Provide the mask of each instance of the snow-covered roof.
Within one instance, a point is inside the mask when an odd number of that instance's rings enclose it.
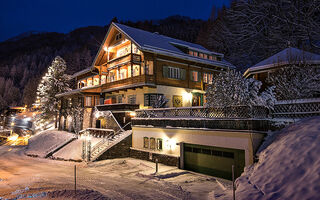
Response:
[[[86,68],[82,70],[77,72],[72,75],[72,78],[74,78],[80,75],[87,73],[91,71],[91,68]]]
[[[249,73],[251,72],[263,70],[275,67],[275,63],[277,66],[281,65],[285,65],[289,63],[303,62],[307,62],[311,64],[315,64],[320,63],[320,55],[304,51],[293,47],[289,47],[260,62],[249,68],[247,70],[244,74],[245,76]]]
[[[153,33],[139,29],[130,27],[122,24],[116,23],[112,23],[117,29],[125,34],[129,38],[137,44],[141,49],[141,50],[150,51],[171,56],[178,57],[189,60],[197,62],[201,62],[207,64],[215,65],[224,67],[235,68],[235,66],[223,59],[220,61],[216,61],[192,56],[188,54],[183,52],[175,46],[180,46],[192,50],[212,55],[215,55],[223,57],[223,54],[210,51],[202,46],[197,44],[191,43],[155,33]]]
[[[95,86],[85,87],[72,90],[62,93],[60,93],[54,96],[58,97],[69,96],[69,95],[78,94],[84,91],[85,90],[97,88],[101,86],[102,85],[97,85]]]

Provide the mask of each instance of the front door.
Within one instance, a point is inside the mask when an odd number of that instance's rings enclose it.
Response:
[[[199,93],[192,93],[192,106],[203,106],[203,94]]]

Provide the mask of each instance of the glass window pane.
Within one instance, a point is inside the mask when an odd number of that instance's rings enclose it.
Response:
[[[144,148],[149,148],[149,138],[148,137],[144,137]]]

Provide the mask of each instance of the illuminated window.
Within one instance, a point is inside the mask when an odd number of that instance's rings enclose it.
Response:
[[[120,80],[122,79],[126,79],[127,77],[127,69],[126,68],[122,68],[121,67],[119,76]]]
[[[132,44],[132,52],[136,54],[140,54],[140,51],[137,46],[133,43]]]
[[[193,51],[189,51],[189,55],[193,56]]]
[[[111,71],[110,71],[107,78],[107,82],[114,82],[116,79],[116,75],[115,70]]]
[[[213,56],[211,55],[209,55],[209,59],[212,60],[213,60]]]
[[[145,148],[149,148],[149,138],[148,137],[144,137],[143,141],[144,147]]]
[[[94,96],[95,101],[95,105],[100,105],[100,100],[99,96]]]
[[[93,85],[96,85],[94,86],[99,85],[99,77],[95,77],[94,80]]]
[[[180,68],[170,67],[168,68],[169,70],[168,78],[179,79],[180,79]]]
[[[106,82],[106,75],[102,75],[101,78],[101,84],[105,84]]]
[[[201,72],[195,71],[191,71],[191,80],[195,82],[196,82],[200,81],[200,75],[199,77],[200,73]]]
[[[93,84],[92,78],[88,78],[90,79],[87,79],[87,86],[92,86]]]
[[[157,140],[157,150],[162,150],[163,148],[163,140],[159,138]]]
[[[156,139],[151,137],[150,140],[150,149],[155,149],[156,147],[155,140]]]
[[[203,53],[199,53],[199,57],[202,58],[203,58]]]
[[[193,56],[198,56],[198,52],[193,52]]]
[[[133,76],[138,76],[139,74],[140,69],[140,65],[133,65]]]
[[[145,74],[152,75],[153,73],[153,61],[146,61],[145,72]]]
[[[87,96],[86,98],[85,96],[85,106],[92,106],[92,97],[91,96]]]
[[[204,73],[203,75],[203,79],[204,83],[212,84],[211,83],[213,82],[213,74],[211,73]]]
[[[206,59],[208,59],[208,55],[206,54],[204,54],[203,58]]]

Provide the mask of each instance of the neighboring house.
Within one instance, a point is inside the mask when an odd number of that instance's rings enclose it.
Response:
[[[314,65],[320,65],[320,55],[304,51],[296,48],[290,47],[289,47],[264,60],[249,68],[245,71],[244,75],[247,79],[251,77],[262,82],[264,84],[263,85],[262,89],[266,87],[267,84],[266,79],[269,77],[270,73],[274,72],[278,69],[293,64],[301,64],[299,63]]]
[[[77,84],[77,88],[69,92],[57,95],[62,98],[62,108],[67,107],[73,99],[77,99],[84,107],[89,108],[99,105],[107,105],[103,110],[116,110],[127,111],[136,109],[151,108],[158,98],[163,95],[169,100],[167,104],[168,107],[201,106],[205,101],[204,96],[206,84],[211,83],[216,74],[227,70],[236,68],[231,64],[223,59],[223,54],[212,52],[199,45],[164,36],[157,33],[153,33],[130,27],[116,23],[112,23],[100,48],[93,62],[92,66],[74,74]],[[95,127],[94,123],[88,122],[84,119],[84,127]],[[64,126],[69,126],[68,119]],[[85,113],[85,118],[90,115]],[[87,108],[86,112],[91,112]]]

